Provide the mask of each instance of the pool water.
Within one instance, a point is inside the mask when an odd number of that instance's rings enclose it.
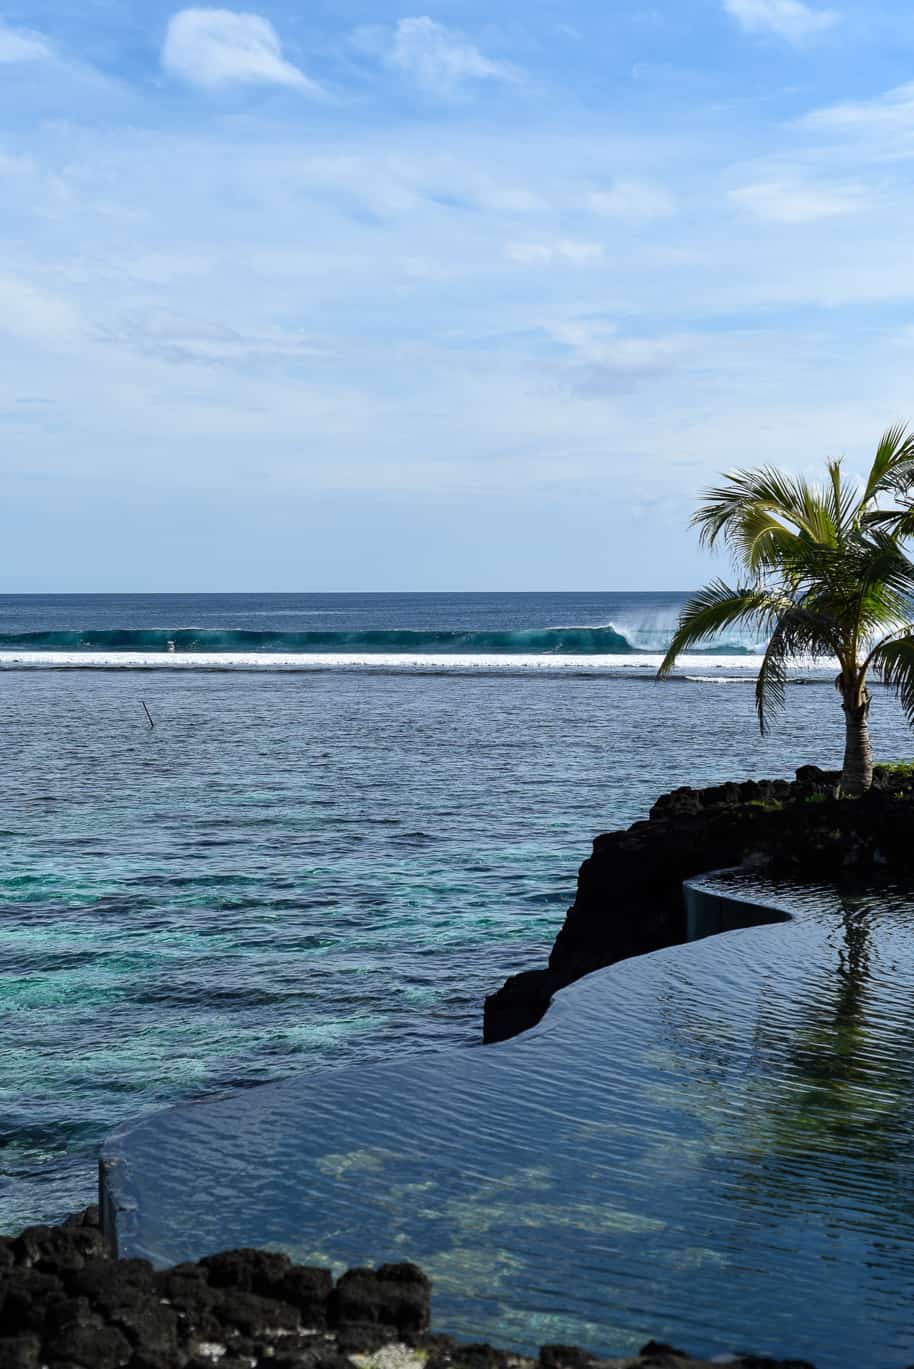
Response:
[[[811,1359],[820,1368],[898,1369],[914,1360],[914,959],[914,897],[905,886],[795,886],[723,875],[703,882],[713,892],[788,911],[794,920],[738,930],[611,966],[563,990],[538,1028],[500,1046],[450,1050],[311,1075],[161,1113],[118,1132],[106,1143],[106,1170],[122,1253],[170,1263],[233,1245],[266,1245],[332,1268],[402,1258],[418,1261],[433,1278],[435,1329],[528,1351],[545,1342],[577,1342],[600,1354],[629,1354],[652,1335],[706,1356],[741,1350]]]

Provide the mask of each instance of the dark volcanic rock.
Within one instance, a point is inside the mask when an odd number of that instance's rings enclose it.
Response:
[[[666,1343],[650,1341],[639,1352],[641,1358],[649,1363],[665,1364],[672,1360],[681,1360],[689,1358],[685,1352]]]
[[[64,1362],[79,1365],[83,1369],[119,1369],[130,1361],[132,1353],[130,1344],[124,1335],[114,1327],[107,1326],[100,1317],[77,1317],[61,1328],[57,1336],[43,1345],[43,1356],[51,1364]]]
[[[408,1262],[347,1271],[335,1285],[327,1270],[297,1266],[282,1255],[249,1249],[223,1252],[196,1263],[156,1272],[143,1260],[114,1261],[93,1223],[76,1220],[59,1227],[35,1227],[0,1245],[11,1257],[0,1269],[0,1369],[213,1369],[368,1369],[613,1369],[711,1369],[669,1347],[652,1343],[636,1358],[605,1360],[577,1347],[543,1346],[538,1361],[483,1344],[462,1344],[447,1336],[429,1333],[430,1282],[420,1268]],[[730,1369],[812,1369],[804,1364],[735,1357]]]
[[[342,1275],[329,1301],[328,1314],[331,1326],[340,1326],[352,1323],[380,1324],[393,1327],[402,1333],[427,1331],[430,1317],[430,1282],[421,1269],[410,1263],[382,1265],[377,1271],[370,1269],[353,1269]]]
[[[508,1039],[527,1029],[545,1015],[555,991],[563,985],[549,968],[526,971],[510,977],[500,989],[484,1000],[484,1041],[492,1043]]]
[[[70,1215],[61,1223],[65,1227],[83,1227],[98,1228],[100,1224],[99,1215],[99,1209],[97,1205],[92,1205],[81,1211]]]
[[[542,1369],[589,1369],[593,1363],[594,1357],[578,1347],[561,1344],[545,1345],[540,1347],[539,1360]]]
[[[899,873],[914,872],[914,777],[911,772],[875,767],[873,790],[857,799],[838,796],[839,773],[806,766],[798,770],[795,783],[782,780],[730,783],[703,790],[681,788],[656,800],[648,820],[595,838],[592,855],[580,868],[576,898],[556,939],[546,967],[514,976],[485,1001],[483,1039],[488,1043],[503,1040],[536,1024],[543,1016],[554,993],[579,977],[623,959],[682,942],[686,937],[686,914],[682,891],[683,881],[708,871],[745,864],[795,878],[833,877],[837,873],[863,873],[888,866]]]
[[[271,1298],[280,1287],[292,1263],[284,1254],[251,1249],[239,1249],[206,1257],[200,1261],[200,1266],[206,1271],[209,1284],[216,1288],[229,1287]]]
[[[0,1341],[0,1369],[38,1369],[41,1357],[41,1342],[37,1336],[26,1335],[10,1337],[4,1334]]]
[[[295,1330],[301,1324],[298,1310],[285,1303],[241,1290],[227,1289],[220,1306],[220,1316],[223,1326],[239,1331],[248,1336],[255,1336],[263,1332]]]
[[[298,1310],[303,1324],[312,1327],[322,1327],[326,1324],[327,1308],[333,1285],[332,1276],[328,1270],[292,1265],[285,1273],[277,1293],[283,1300]]]
[[[81,1225],[68,1226],[36,1226],[24,1230],[13,1244],[13,1255],[17,1264],[43,1271],[59,1273],[83,1268],[87,1261],[105,1258],[109,1251],[99,1229]]]

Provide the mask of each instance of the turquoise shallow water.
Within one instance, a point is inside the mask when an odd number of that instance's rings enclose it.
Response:
[[[576,872],[594,834],[641,817],[659,792],[679,784],[781,774],[804,762],[836,763],[840,756],[840,713],[827,683],[792,688],[785,722],[767,742],[757,737],[747,685],[655,684],[652,680],[456,673],[443,666],[432,674],[329,671],[320,674],[0,671],[0,1033],[0,1230],[58,1217],[93,1198],[95,1148],[112,1124],[164,1105],[307,1070],[478,1041],[483,997],[508,974],[542,961],[574,893]],[[911,754],[911,738],[891,699],[879,693],[872,718],[878,749],[886,758]],[[528,620],[542,624],[581,616],[551,604]],[[479,605],[454,611],[449,623],[481,622]],[[28,629],[38,620],[16,605],[13,626]],[[154,731],[144,721],[142,698],[157,721]],[[123,618],[107,604],[108,624]]]

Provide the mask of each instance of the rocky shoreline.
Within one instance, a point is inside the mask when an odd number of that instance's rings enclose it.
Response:
[[[775,876],[816,879],[890,869],[897,874],[914,874],[914,766],[876,766],[873,790],[854,799],[837,794],[839,774],[807,765],[796,772],[796,779],[731,783],[702,790],[681,788],[656,800],[648,819],[595,838],[591,857],[580,867],[576,897],[557,936],[547,966],[513,976],[485,1001],[483,1039],[487,1044],[509,1039],[541,1021],[554,993],[587,974],[624,959],[684,942],[687,934],[682,882],[716,869],[747,865]]]
[[[114,1260],[99,1227],[97,1209],[91,1208],[60,1226],[34,1227],[0,1241],[0,1369],[238,1369],[710,1369],[709,1364],[672,1347],[651,1342],[635,1357],[602,1360],[572,1346],[543,1346],[535,1360],[481,1344],[464,1344],[429,1331],[431,1284],[419,1267],[406,1263],[346,1271],[335,1283],[328,1270],[294,1265],[285,1255],[257,1250],[228,1251],[160,1272],[143,1260]],[[734,1369],[813,1369],[804,1361],[780,1361],[737,1355],[726,1361]]]

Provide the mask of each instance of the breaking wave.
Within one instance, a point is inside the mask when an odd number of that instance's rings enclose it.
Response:
[[[227,652],[299,653],[324,652],[464,654],[612,656],[643,655],[645,650],[663,654],[670,637],[657,633],[651,645],[610,625],[599,626],[560,627],[510,631],[481,631],[382,629],[362,631],[313,630],[297,632],[275,632],[247,629],[89,629],[81,631],[41,631],[0,634],[0,650],[59,651],[128,651],[192,653]],[[753,655],[759,648],[742,641],[714,643],[689,655]]]

